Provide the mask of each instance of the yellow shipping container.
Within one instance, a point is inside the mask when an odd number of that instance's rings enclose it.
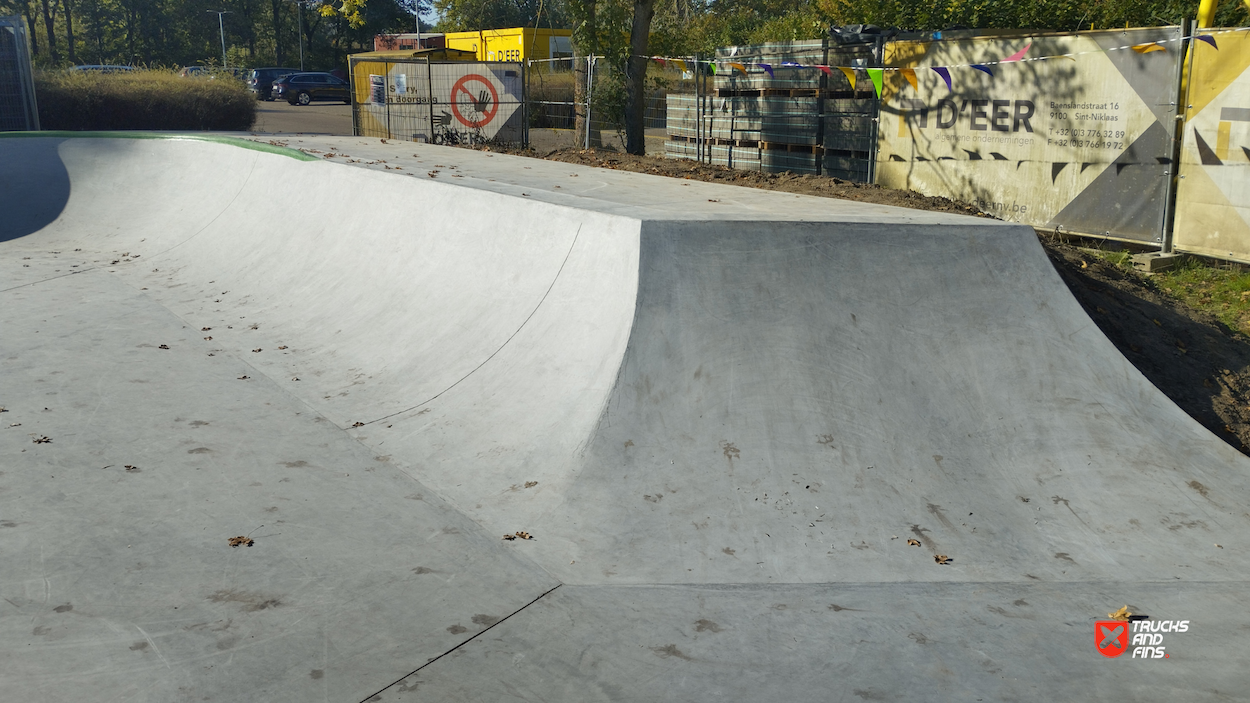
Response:
[[[449,33],[444,36],[446,48],[476,51],[478,61],[517,61],[565,58],[572,56],[570,40],[571,31],[563,29],[518,28]]]

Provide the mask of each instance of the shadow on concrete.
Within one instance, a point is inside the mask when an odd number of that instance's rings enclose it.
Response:
[[[0,161],[0,242],[10,241],[39,231],[57,219],[63,211],[68,201],[71,187],[67,171],[59,156],[58,149],[65,139],[6,139],[5,151],[6,157]]]

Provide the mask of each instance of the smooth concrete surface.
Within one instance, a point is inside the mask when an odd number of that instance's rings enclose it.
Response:
[[[993,221],[690,182],[456,149],[351,138],[274,140],[323,158],[315,163],[210,142],[0,138],[0,212],[21,214],[0,223],[0,406],[1,479],[0,686],[20,700],[648,701],[655,700],[1246,700],[1250,677],[1240,665],[1250,621],[1239,602],[1247,589],[1248,461],[1171,404],[1117,352],[1071,298],[1029,229]],[[1157,620],[1191,620],[1189,632],[1167,636],[1167,660],[1104,659],[1094,645],[1094,622],[1123,605]],[[256,546],[230,549],[227,538],[248,533]],[[517,530],[536,539],[501,541]]]

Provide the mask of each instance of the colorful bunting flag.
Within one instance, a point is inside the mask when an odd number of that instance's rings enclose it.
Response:
[[[916,75],[914,70],[910,68],[902,68],[898,70],[907,81],[911,85],[912,89],[918,91],[918,84]]]
[[[882,86],[882,81],[884,69],[880,68],[865,68],[873,85],[875,94],[879,100],[881,96]]]
[[[994,75],[990,69],[990,68],[984,65],[972,65],[971,67],[975,69],[979,70],[987,74],[992,77]]]
[[[670,63],[671,63],[678,67],[683,72],[687,71],[687,65],[685,61],[681,59],[669,59]]]
[[[1144,54],[1157,51],[1166,51],[1160,44],[1151,42],[1153,43],[1140,44],[1132,46],[1131,48],[1135,53]]]
[[[832,70],[829,66],[823,65],[818,65],[815,67],[822,71],[825,75],[830,76],[832,75]]]
[[[1209,35],[1199,35],[1194,37],[1195,40],[1200,41],[1207,43],[1217,50],[1218,48],[1216,41],[1214,37]]]
[[[737,62],[730,62],[729,64],[731,68],[740,72],[745,76],[747,72],[746,66],[744,64]]]
[[[856,80],[854,69],[847,67],[837,67],[846,77],[853,92],[855,90]]]
[[[716,75],[716,66],[715,62],[708,62],[709,70],[712,75]]]
[[[666,59],[662,57],[651,57],[653,61],[657,61],[661,68],[666,67]]]
[[[1031,46],[1031,41],[1024,48],[1007,58],[1003,59],[1000,63],[1008,63],[1020,61],[1028,51]]]
[[[767,72],[769,76],[775,78],[771,64],[761,63],[755,64],[760,67],[766,72]]]
[[[942,77],[949,90],[947,91],[953,91],[951,76],[948,68],[944,67],[932,67],[932,70]]]

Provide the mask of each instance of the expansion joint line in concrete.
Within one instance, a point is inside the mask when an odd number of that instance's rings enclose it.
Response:
[[[410,677],[433,664],[442,658],[451,654],[527,608],[557,589],[564,584],[558,584],[553,587],[498,621],[457,645],[433,658],[416,669],[374,693],[362,699],[361,703],[365,703],[374,697],[379,695]]]
[[[533,310],[511,335],[489,356],[473,369],[446,388],[424,401],[413,406],[363,423],[363,425],[368,425],[406,413],[426,405],[452,389],[478,371],[505,348],[525,327],[542,306],[559,279],[576,244],[580,235],[581,225],[579,224],[578,228],[567,252],[551,283]]]
[[[22,284],[4,289],[0,289],[0,294],[21,288],[36,285],[65,277],[79,274],[95,270],[95,266],[90,268],[84,269],[67,273],[61,275]]]

